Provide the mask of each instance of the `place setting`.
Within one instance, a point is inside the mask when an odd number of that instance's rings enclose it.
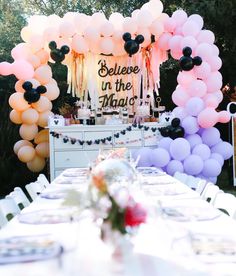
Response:
[[[38,236],[19,236],[2,239],[0,239],[0,265],[3,265],[15,263],[27,263],[31,262],[47,260],[53,258],[59,257],[63,252],[63,248],[60,243],[56,241],[49,235],[40,235]]]

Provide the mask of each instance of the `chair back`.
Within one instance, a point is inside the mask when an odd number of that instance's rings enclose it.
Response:
[[[41,182],[39,183],[41,184],[45,187],[44,188],[48,187],[50,183],[49,182],[45,175],[44,174],[40,174],[37,179],[37,182]]]
[[[40,182],[36,181],[37,182],[33,182],[26,185],[25,187],[28,193],[32,200],[33,202],[38,196],[45,188]]]
[[[10,198],[13,199],[18,206],[21,210],[28,206],[29,206],[30,203],[28,199],[21,188],[17,187],[16,187],[13,192],[12,192],[7,196],[6,197],[6,198]]]
[[[20,209],[19,207],[12,198],[6,197],[5,199],[1,199],[0,202],[0,207],[1,211],[7,220],[8,221],[12,219],[15,215],[19,214],[21,210]]]
[[[227,212],[230,217],[235,218],[236,218],[236,197],[233,195],[229,193],[218,193],[215,198],[213,206],[216,208]]]
[[[218,193],[223,193],[223,191],[219,189],[220,188],[212,183],[208,183],[202,195],[202,198],[207,201],[211,204],[214,204],[214,202]]]

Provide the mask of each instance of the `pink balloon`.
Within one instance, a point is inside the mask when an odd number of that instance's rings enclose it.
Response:
[[[211,72],[211,68],[209,64],[206,62],[204,60],[200,66],[195,66],[193,70],[194,74],[195,74],[196,78],[204,80],[208,78]]]
[[[208,60],[213,54],[212,46],[210,44],[204,43],[202,43],[198,45],[195,52],[196,55],[201,57],[204,61],[208,61]]]
[[[217,108],[219,104],[219,100],[218,99],[215,95],[211,94],[207,94],[204,98],[204,100],[206,107],[210,107],[215,109]]]
[[[75,35],[72,40],[72,44],[71,45],[73,50],[77,53],[84,53],[88,52],[89,48],[87,42],[84,37],[79,35]]]
[[[26,80],[32,78],[33,78],[34,74],[34,69],[32,65],[28,62],[24,60],[17,60],[12,64],[12,68],[13,72],[18,79],[21,79]]]
[[[201,112],[198,116],[198,124],[203,128],[210,128],[214,126],[218,121],[218,113],[214,110],[216,109],[211,108],[207,108]]]
[[[13,67],[12,69],[12,64],[11,64],[7,62],[1,62],[0,65],[0,75],[7,76],[7,75],[11,75],[12,73]]]
[[[173,102],[178,106],[184,106],[189,99],[189,95],[187,93],[183,88],[180,87],[178,88],[173,92],[172,97]]]
[[[189,47],[193,50],[197,45],[197,39],[196,41],[195,37],[191,36],[187,36],[183,38],[180,44],[181,49],[186,48],[184,47]]]
[[[123,22],[123,32],[128,32],[132,34],[136,33],[138,28],[137,23],[138,22],[134,19],[129,17],[126,17]]]
[[[14,60],[21,59],[27,59],[30,54],[31,54],[30,51],[29,46],[28,48],[26,43],[21,43],[19,44],[15,47],[13,48],[11,52],[11,56],[12,56]]]
[[[172,37],[173,36],[169,33],[164,33],[160,36],[159,43],[159,48],[162,50],[168,50],[169,48],[169,41]]]
[[[175,19],[171,18],[168,18],[164,23],[165,31],[168,32],[172,33],[175,29],[177,24],[176,23]]]
[[[170,53],[171,55],[174,59],[179,60],[183,55],[181,51],[175,52],[177,51],[172,51],[172,49]]]
[[[211,94],[213,95],[217,98],[219,103],[223,100],[223,94],[221,90],[218,91]]]
[[[172,18],[175,20],[176,24],[177,27],[181,26],[187,21],[188,17],[186,12],[182,10],[178,10],[176,11],[172,14]]]
[[[105,37],[109,37],[112,36],[115,30],[114,31],[114,27],[112,23],[108,21],[107,21],[101,25],[100,30],[101,35]]]
[[[181,49],[180,44],[181,42],[183,37],[179,35],[175,35],[171,38],[170,39],[168,45],[170,46],[168,47],[172,50],[170,51],[177,52],[182,52],[182,47]]]
[[[203,43],[214,44],[215,38],[215,37],[214,33],[208,30],[201,30],[197,37],[197,39],[199,43]]]
[[[164,32],[164,27],[162,21],[161,23],[158,19],[154,21],[150,27],[151,28],[149,28],[152,34],[158,37]]]
[[[220,73],[218,72],[213,72],[215,73],[211,73],[209,77],[205,80],[205,82],[207,86],[207,91],[210,93],[217,91],[221,89],[223,83],[222,82],[222,77]]]
[[[73,24],[67,21],[65,21],[61,23],[59,27],[59,33],[62,38],[71,38],[75,33],[75,28]]]
[[[194,15],[190,15],[188,19],[189,20],[193,21],[198,25],[201,30],[204,24],[203,18],[199,15],[197,14],[192,14]]]
[[[114,48],[114,44],[112,39],[110,38],[103,38],[102,37],[100,46],[101,48],[101,52],[104,54],[111,54]]]
[[[187,88],[190,84],[191,82],[195,80],[195,78],[192,72],[182,71],[181,73],[180,71],[177,77],[177,80],[179,84]]]
[[[197,36],[200,31],[201,28],[198,25],[198,24],[193,21],[188,19],[184,24],[182,28],[183,35],[186,36]]]
[[[211,67],[211,71],[217,71],[221,68],[222,64],[222,60],[217,56],[212,56],[212,57],[208,59],[208,62]]]
[[[212,50],[214,55],[217,56],[218,56],[220,52],[218,47],[216,45],[212,45]]]
[[[175,35],[179,35],[183,36],[182,29],[182,27],[176,27],[176,28],[173,33]]]
[[[100,37],[98,29],[95,28],[91,26],[89,26],[85,29],[84,34],[84,36],[87,41],[96,42],[98,41]]]
[[[188,89],[188,94],[191,96],[198,97],[202,97],[206,94],[207,90],[207,86],[206,85],[203,81],[199,80],[194,80],[190,85]]]
[[[227,111],[222,111],[218,113],[219,116],[218,121],[221,123],[226,123],[230,121],[230,113]]]

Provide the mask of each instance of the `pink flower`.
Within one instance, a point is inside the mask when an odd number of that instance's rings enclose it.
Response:
[[[132,206],[127,207],[125,211],[125,226],[129,226],[134,227],[140,225],[140,224],[145,222],[146,220],[147,213],[145,209],[138,203],[137,203]]]

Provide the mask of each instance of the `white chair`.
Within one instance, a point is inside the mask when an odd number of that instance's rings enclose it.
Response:
[[[45,188],[40,182],[36,181],[37,182],[33,182],[26,185],[25,187],[28,193],[32,200],[33,201],[37,198],[40,193],[41,195],[41,193]]]
[[[15,215],[19,214],[21,210],[12,198],[5,198],[0,200],[0,209],[2,213],[7,220],[8,221],[12,219]]]
[[[218,193],[215,198],[213,206],[218,209],[221,210],[226,211],[230,217],[236,219],[236,197],[233,195],[229,193]]]
[[[200,182],[201,179],[190,175],[187,175],[187,177],[185,181],[185,184],[192,189],[196,190],[199,182]]]
[[[202,194],[202,198],[207,201],[211,204],[213,205],[217,195],[220,193],[223,193],[223,191],[219,189],[220,188],[212,183],[207,183],[207,185],[205,189]]]
[[[207,181],[203,179],[198,178],[200,179],[199,180],[197,184],[196,191],[199,195],[203,195],[202,194],[204,191],[207,185]]]
[[[41,182],[39,183],[42,184],[44,187],[45,188],[49,186],[49,182],[45,175],[44,174],[40,174],[37,179],[37,182]]]
[[[2,211],[0,206],[0,229],[5,225],[9,222],[8,221],[6,217]]]
[[[186,181],[188,177],[188,175],[184,173],[177,172],[174,174],[174,178],[175,178],[181,182],[185,184],[186,184]]]
[[[10,198],[14,200],[17,205],[18,205],[21,210],[28,206],[29,206],[30,202],[26,196],[21,188],[17,187],[16,187],[13,192],[12,192],[7,196],[6,197],[6,198]]]

